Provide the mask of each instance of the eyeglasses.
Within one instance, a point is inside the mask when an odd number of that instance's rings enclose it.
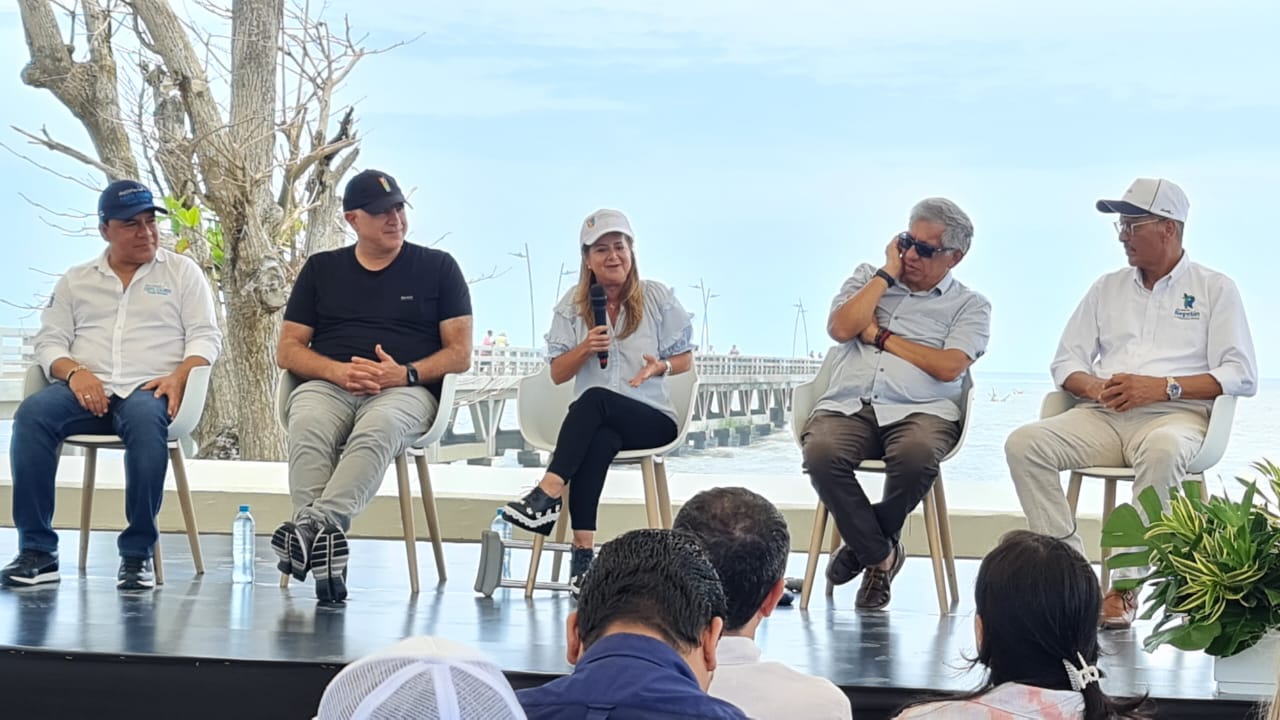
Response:
[[[898,235],[897,242],[898,248],[904,253],[914,247],[918,256],[923,259],[929,259],[937,252],[944,252],[954,250],[950,248],[935,247],[916,239],[908,232],[903,232]]]
[[[1127,234],[1132,235],[1134,228],[1143,225],[1160,222],[1165,219],[1160,217],[1157,217],[1135,222],[1127,222],[1123,220],[1118,220],[1112,223],[1117,233],[1121,235]]]

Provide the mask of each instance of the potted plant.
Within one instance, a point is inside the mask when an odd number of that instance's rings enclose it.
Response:
[[[1102,547],[1128,549],[1107,559],[1108,568],[1149,567],[1149,572],[1140,578],[1118,579],[1114,584],[1119,591],[1151,586],[1142,619],[1161,616],[1152,634],[1143,641],[1148,653],[1164,643],[1183,650],[1202,650],[1215,657],[1215,677],[1224,691],[1262,693],[1274,688],[1276,676],[1275,654],[1280,646],[1273,636],[1259,646],[1272,630],[1280,627],[1280,467],[1268,460],[1251,464],[1264,481],[1237,479],[1243,488],[1237,500],[1223,494],[1202,499],[1201,482],[1188,481],[1170,491],[1169,509],[1165,511],[1154,488],[1145,488],[1135,500],[1150,521],[1146,523],[1132,504],[1118,506],[1105,523],[1102,532]],[[1235,657],[1254,647],[1262,657],[1224,664],[1221,659]],[[1229,678],[1233,665],[1242,665],[1252,678]]]

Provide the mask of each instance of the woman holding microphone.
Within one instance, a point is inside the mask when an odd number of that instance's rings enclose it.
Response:
[[[655,281],[640,279],[634,257],[634,234],[626,217],[620,211],[601,209],[584,219],[580,235],[582,262],[579,282],[557,304],[547,337],[551,379],[557,384],[574,381],[575,398],[561,427],[549,467],[539,484],[523,497],[507,504],[501,513],[507,521],[532,532],[549,535],[560,514],[566,485],[573,484],[569,501],[573,535],[569,585],[574,596],[592,561],[597,509],[608,468],[618,451],[662,446],[676,439],[677,419],[663,377],[692,369],[692,320],[669,288]],[[595,320],[602,304],[604,323]]]

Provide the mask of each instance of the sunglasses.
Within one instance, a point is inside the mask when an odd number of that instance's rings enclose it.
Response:
[[[897,243],[898,248],[904,253],[914,247],[918,256],[923,259],[928,259],[938,252],[943,252],[953,250],[950,248],[942,248],[929,245],[916,239],[908,232],[903,232],[898,235]]]

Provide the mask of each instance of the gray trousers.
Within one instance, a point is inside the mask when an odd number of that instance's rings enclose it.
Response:
[[[1167,509],[1169,488],[1184,480],[1188,465],[1202,446],[1208,423],[1208,409],[1200,402],[1182,401],[1157,403],[1119,413],[1095,403],[1083,403],[1059,415],[1022,426],[1009,435],[1005,445],[1006,458],[1024,514],[1032,531],[1064,539],[1082,555],[1086,554],[1061,483],[1061,471],[1093,466],[1125,466],[1135,468],[1134,497],[1147,487],[1155,487]],[[1123,578],[1143,575],[1142,568],[1123,568],[1112,574]]]
[[[437,412],[438,400],[424,387],[395,387],[371,396],[356,396],[326,381],[313,379],[302,384],[289,396],[287,407],[287,426],[289,457],[289,479],[294,520],[311,519],[323,524],[330,523],[348,531],[352,519],[365,509],[375,495],[391,462],[428,429]]]

